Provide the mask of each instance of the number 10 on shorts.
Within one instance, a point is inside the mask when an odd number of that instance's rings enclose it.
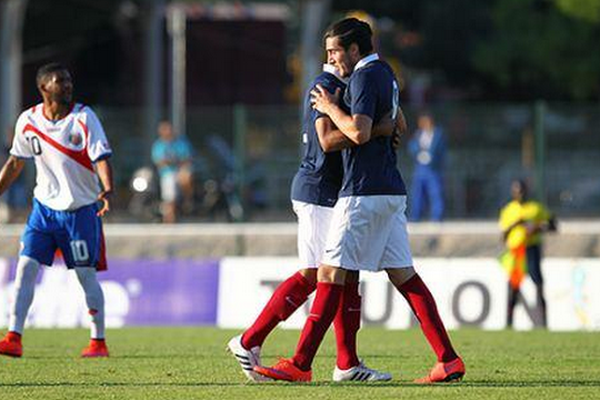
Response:
[[[70,242],[72,256],[75,263],[85,263],[89,261],[89,253],[88,249],[87,244],[84,240],[75,240]]]

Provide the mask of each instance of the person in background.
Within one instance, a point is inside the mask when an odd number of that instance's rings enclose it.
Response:
[[[546,303],[543,291],[543,280],[541,268],[542,252],[542,236],[545,232],[556,231],[557,227],[556,219],[542,203],[529,199],[527,184],[521,180],[514,180],[511,185],[511,194],[512,200],[501,210],[499,223],[507,250],[502,257],[501,261],[509,276],[507,314],[507,327],[512,329],[514,309],[520,297],[520,284],[528,273],[536,287],[538,317],[535,322],[536,326],[547,327],[547,318]]]
[[[411,220],[417,221],[421,219],[427,202],[430,208],[430,218],[434,221],[441,221],[444,213],[444,201],[442,175],[445,160],[446,146],[444,136],[440,128],[436,127],[433,117],[428,113],[422,113],[418,119],[418,129],[408,144],[408,151],[415,163],[412,182],[411,195]]]
[[[158,138],[154,143],[152,147],[152,160],[159,172],[162,203],[161,211],[164,223],[174,223],[177,219],[177,202],[181,197],[185,208],[193,207],[193,189],[192,156],[193,150],[191,145],[185,137],[179,135],[175,135],[171,123],[167,121],[161,121],[158,127]]]

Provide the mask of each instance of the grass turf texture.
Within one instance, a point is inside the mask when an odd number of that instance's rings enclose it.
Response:
[[[87,330],[27,330],[24,339],[24,357],[20,359],[0,358],[0,399],[33,399],[40,400],[63,399],[296,399],[447,399],[600,399],[600,333],[551,333],[543,331],[521,332],[485,332],[473,330],[454,331],[451,335],[467,366],[467,375],[461,384],[421,386],[411,383],[413,379],[425,374],[435,361],[419,330],[389,331],[376,328],[364,328],[359,335],[359,352],[369,366],[391,372],[395,378],[390,382],[366,384],[354,383],[335,384],[330,381],[335,359],[333,336],[329,333],[315,360],[312,384],[271,383],[261,384],[247,383],[236,362],[225,350],[227,340],[239,332],[206,328],[131,328],[108,331],[110,359],[82,359],[77,356],[87,342]],[[291,356],[299,332],[278,330],[268,340],[263,351],[265,365],[273,363],[278,355]]]

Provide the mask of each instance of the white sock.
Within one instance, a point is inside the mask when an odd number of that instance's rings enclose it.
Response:
[[[18,260],[15,284],[15,300],[12,306],[9,319],[9,330],[21,334],[23,333],[25,321],[34,296],[36,280],[40,265],[38,261],[26,256],[20,256]]]
[[[79,281],[85,293],[86,303],[92,320],[91,329],[91,339],[104,339],[105,337],[104,297],[102,289],[97,279],[96,273],[96,269],[91,267],[77,267],[75,270]]]

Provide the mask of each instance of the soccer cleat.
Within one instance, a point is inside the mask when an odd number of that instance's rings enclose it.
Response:
[[[104,339],[91,339],[89,345],[82,350],[81,357],[86,358],[90,358],[109,357],[109,352]]]
[[[245,376],[250,380],[256,382],[267,381],[268,379],[254,371],[254,367],[260,365],[260,346],[256,346],[249,350],[245,349],[242,345],[242,335],[238,335],[229,341],[227,347],[229,351],[235,358],[239,364]]]
[[[447,382],[447,383],[460,381],[463,377],[465,373],[465,366],[461,358],[457,358],[449,362],[437,362],[435,365],[426,377],[420,378],[414,381],[416,383],[426,384]]]
[[[254,367],[254,371],[267,378],[275,380],[280,380],[294,382],[310,382],[312,379],[312,371],[302,371],[295,365],[293,363],[291,359],[281,359],[272,367],[268,367],[258,366]]]
[[[391,374],[384,372],[382,372],[366,367],[361,360],[359,365],[353,367],[346,370],[339,369],[336,365],[333,374],[333,381],[337,382],[348,381],[368,381],[372,382],[377,381],[390,381],[392,378]]]
[[[8,332],[5,336],[0,343],[0,354],[3,355],[17,358],[22,356],[23,352],[21,339],[21,335],[15,332]]]

